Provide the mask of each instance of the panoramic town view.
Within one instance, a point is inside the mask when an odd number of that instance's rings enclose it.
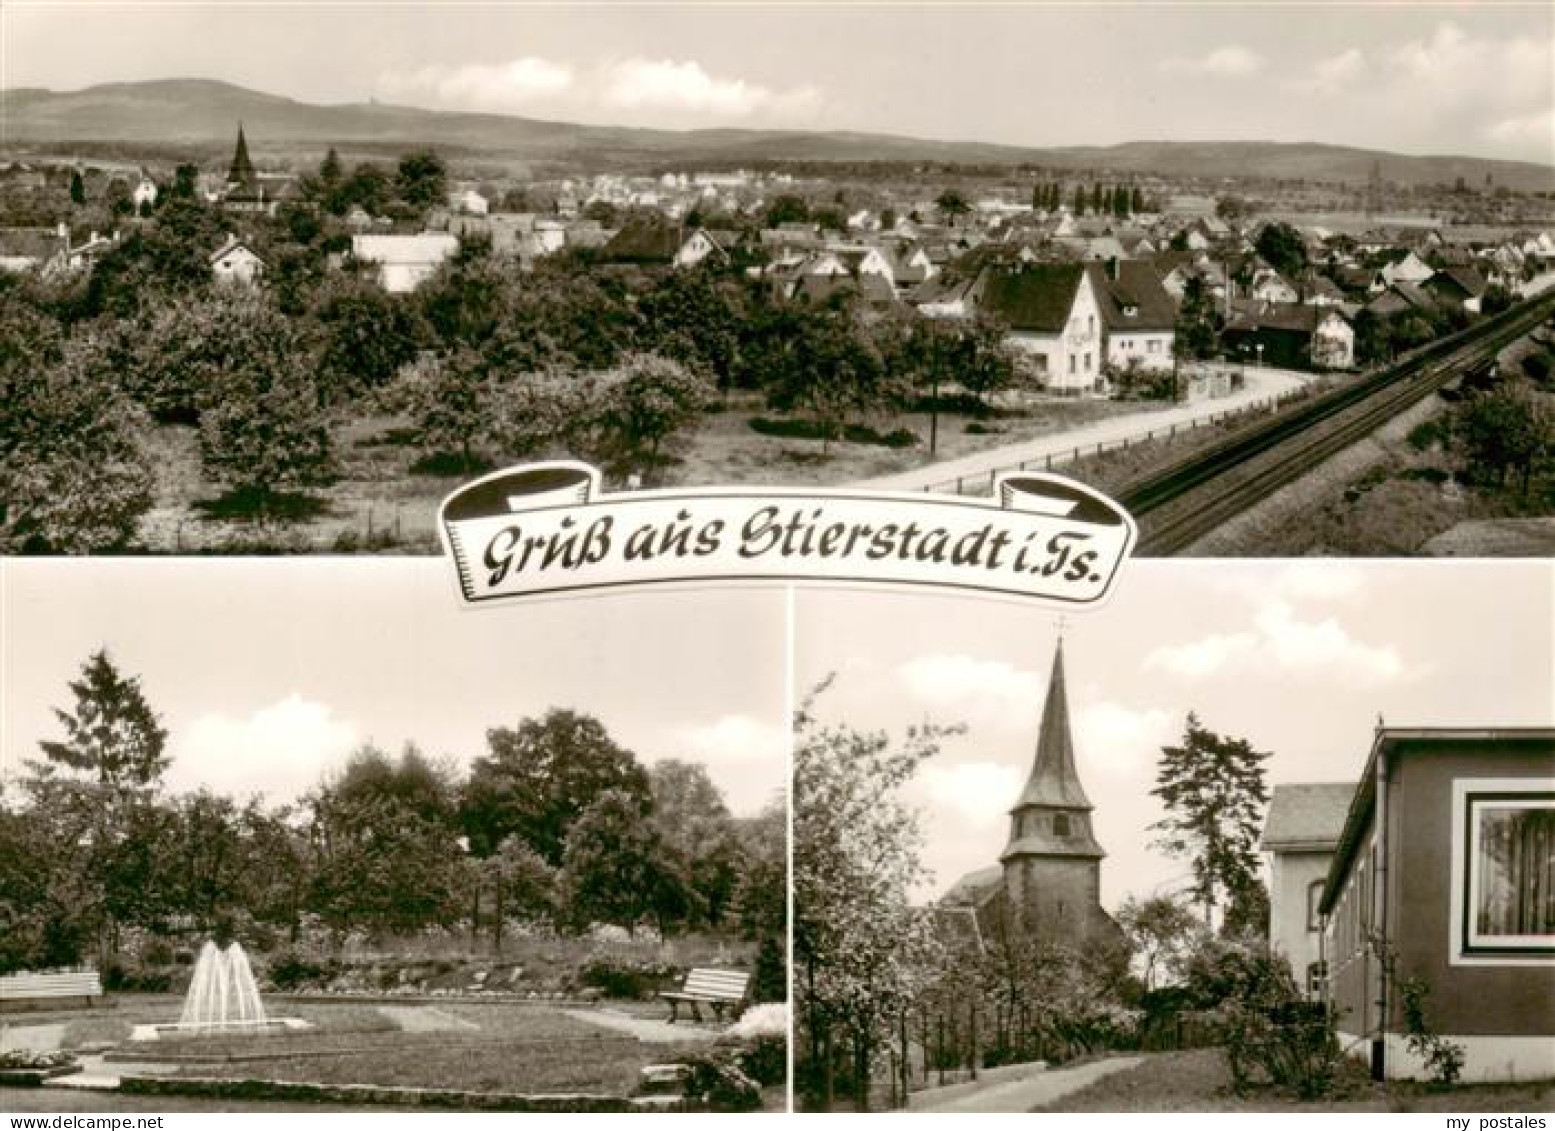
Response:
[[[308,72],[314,50],[289,37],[280,59],[214,72],[175,16],[101,12],[92,36],[148,42],[135,74],[81,62],[60,6],[9,12],[0,210],[6,421],[2,544],[11,552],[436,551],[435,504],[464,478],[521,460],[566,454],[599,465],[617,485],[783,484],[985,494],[998,471],[1054,467],[1119,497],[1141,521],[1145,554],[1528,554],[1550,549],[1555,163],[1550,151],[1547,11],[1373,13],[1343,51],[1311,12],[1236,19],[1144,10],[1128,32],[1104,16],[1018,8],[945,33],[984,45],[997,28],[1115,41],[1137,71],[1128,96],[1084,126],[1092,89],[1008,69],[983,80],[1072,115],[1066,126],[1017,124],[979,107],[958,70],[942,81],[966,116],[929,134],[934,115],[871,120],[856,91],[828,93],[823,73],[775,87],[651,53],[647,20],[632,18],[605,37],[633,58],[549,58],[543,40],[580,44],[605,33],[604,14],[497,9],[487,17],[527,46],[506,63],[475,56],[467,29],[428,58],[400,59],[432,14],[402,11],[384,33],[400,45],[324,83]],[[1284,124],[1292,141],[1222,108],[1185,127],[1135,114],[1136,143],[1113,120],[1138,92],[1196,109],[1215,96],[1263,105],[1299,91],[1326,116]],[[1435,131],[1377,120],[1376,94],[1441,103]],[[1312,41],[1302,70],[1230,38],[1239,23],[1265,42],[1279,30]],[[703,39],[783,25],[780,9],[710,15]],[[268,43],[280,30],[241,10],[206,22]],[[909,42],[946,21],[916,12],[890,35]],[[344,17],[327,8],[279,22],[329,31]]]

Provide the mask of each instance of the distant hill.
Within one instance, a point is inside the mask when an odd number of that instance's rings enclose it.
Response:
[[[1523,190],[1555,190],[1555,167],[1459,156],[1409,156],[1313,143],[1135,141],[1107,147],[1028,148],[972,142],[952,142],[863,133],[724,129],[673,131],[578,125],[495,114],[434,111],[376,103],[315,105],[202,78],[99,85],[70,93],[25,87],[0,92],[0,144],[70,142],[220,145],[229,143],[240,120],[256,153],[271,145],[439,145],[537,161],[633,165],[688,161],[749,162],[760,160],[891,160],[1002,164],[1030,163],[1053,168],[1220,178],[1255,175],[1364,183],[1376,162],[1384,178],[1403,184],[1453,183],[1460,176],[1477,188],[1489,173],[1495,184]]]

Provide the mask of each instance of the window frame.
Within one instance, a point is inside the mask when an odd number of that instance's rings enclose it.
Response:
[[[1451,858],[1448,925],[1449,963],[1455,966],[1555,966],[1555,936],[1477,936],[1472,926],[1478,892],[1476,872],[1478,825],[1476,809],[1495,808],[1555,808],[1555,791],[1549,778],[1454,779],[1450,820]],[[1497,939],[1524,940],[1542,940],[1502,942]]]

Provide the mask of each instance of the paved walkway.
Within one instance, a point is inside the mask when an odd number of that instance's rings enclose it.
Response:
[[[1053,467],[1072,461],[1075,449],[1095,451],[1097,444],[1114,447],[1126,441],[1132,442],[1175,425],[1180,427],[1285,394],[1301,387],[1313,378],[1311,374],[1279,369],[1247,368],[1244,388],[1221,398],[1200,398],[1174,407],[1111,417],[1079,428],[927,465],[917,469],[860,482],[853,485],[878,490],[917,491],[939,488],[960,478],[972,480],[1031,461],[1044,462],[1051,456]]]
[[[1100,1079],[1141,1063],[1144,1057],[1132,1056],[1105,1059],[1070,1068],[1050,1069],[1028,1065],[1015,1065],[985,1071],[978,1081],[925,1090],[911,1095],[908,1110],[916,1112],[1019,1113],[1056,1101]]]
[[[592,1010],[564,1009],[562,1013],[571,1018],[617,1032],[628,1034],[648,1043],[682,1043],[715,1039],[720,1033],[721,1029],[710,1029],[683,1022],[672,1025],[668,1022],[635,1017],[607,1009]]]
[[[26,1049],[33,1052],[51,1052],[57,1050],[67,1027],[67,1023],[44,1023],[27,1025],[0,1025],[0,1051],[15,1049]]]
[[[416,1033],[467,1030],[477,1030],[481,1027],[472,1021],[456,1016],[434,1006],[416,1006],[378,1005],[378,1012],[398,1026],[402,1031]]]

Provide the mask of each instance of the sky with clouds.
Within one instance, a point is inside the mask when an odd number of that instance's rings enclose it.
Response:
[[[1105,144],[1144,139],[1263,139],[1351,144],[1409,153],[1457,153],[1555,163],[1555,8],[1546,3],[1070,3],[549,5],[503,4],[95,4],[88,0],[10,0],[0,11],[2,85],[72,89],[98,82],[180,76],[218,78],[313,102],[388,101],[434,108],[495,111],[557,120],[656,127],[770,126],[853,129],[1030,145]]]
[[[1113,908],[1125,896],[1179,890],[1186,866],[1152,850],[1149,826],[1163,815],[1151,796],[1160,748],[1180,739],[1190,709],[1210,730],[1243,738],[1272,755],[1266,764],[1270,782],[1354,781],[1361,772],[1378,716],[1395,726],[1555,725],[1555,569],[1549,562],[1145,561],[1127,563],[1116,594],[1103,609],[1069,615],[1065,631],[1065,666],[1078,769],[1092,803],[1097,837],[1108,854],[1102,873],[1103,902]],[[1008,836],[1008,813],[1030,770],[1057,632],[1055,613],[1004,601],[805,590],[796,603],[796,688],[802,693],[831,673],[836,679],[815,705],[821,719],[894,734],[925,721],[966,727],[922,767],[906,794],[922,814],[935,896],[968,871],[995,864]]]
[[[457,605],[452,569],[441,559],[0,560],[0,770],[13,774],[60,730],[51,709],[73,704],[68,685],[90,653],[103,646],[123,672],[140,677],[144,692],[170,732],[168,784],[177,791],[204,787],[241,797],[260,792],[273,802],[290,801],[331,773],[364,741],[395,753],[409,740],[433,758],[449,757],[462,767],[486,752],[485,731],[565,706],[596,716],[616,740],[648,764],[668,757],[703,762],[736,814],[754,814],[787,782],[788,740],[784,593],[773,588],[608,596],[467,610]]]

